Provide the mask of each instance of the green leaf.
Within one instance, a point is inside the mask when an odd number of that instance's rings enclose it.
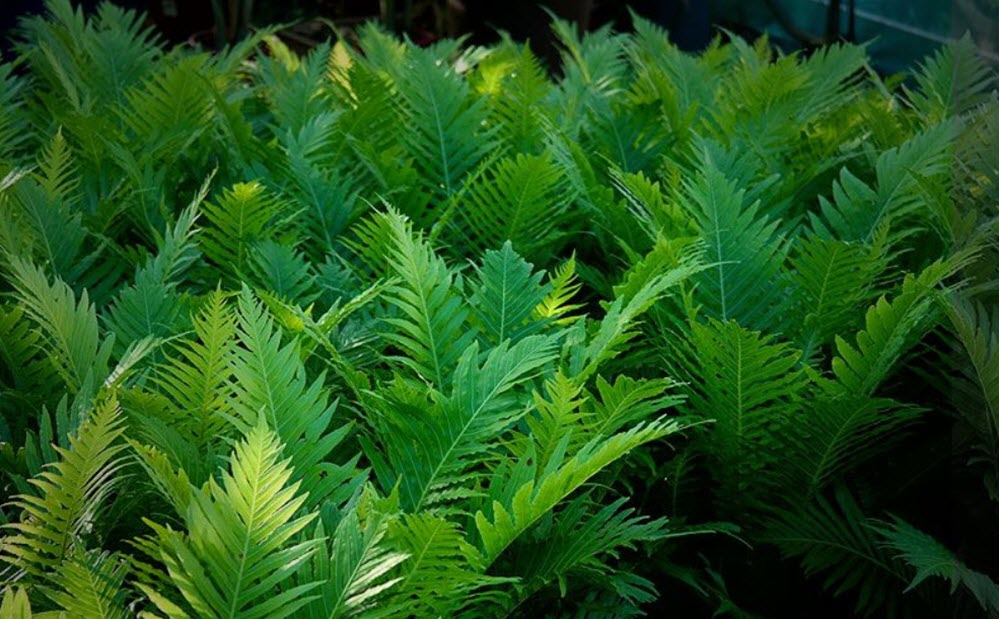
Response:
[[[516,339],[532,330],[533,324],[524,325],[535,309],[545,298],[552,286],[541,284],[542,272],[532,273],[532,265],[524,261],[513,249],[511,243],[507,240],[499,251],[488,251],[484,254],[481,266],[477,269],[478,283],[471,300],[484,332],[495,344],[510,339]]]
[[[184,515],[185,534],[146,520],[155,531],[160,558],[167,568],[170,580],[195,614],[205,617],[235,619],[282,618],[291,616],[311,599],[309,593],[320,583],[309,583],[288,587],[284,586],[309,559],[320,540],[297,541],[299,535],[315,517],[315,513],[299,516],[295,515],[306,502],[306,496],[299,492],[299,483],[290,483],[293,472],[286,461],[280,461],[282,446],[278,438],[264,425],[257,425],[234,448],[229,472],[223,474],[219,484],[214,478],[193,495]],[[150,599],[162,612],[176,613],[174,606],[157,594]]]

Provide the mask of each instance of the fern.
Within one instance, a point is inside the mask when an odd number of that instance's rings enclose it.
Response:
[[[45,348],[69,389],[76,391],[106,376],[114,337],[102,340],[95,310],[85,290],[78,300],[67,284],[57,279],[50,283],[48,278],[42,270],[28,262],[12,257],[10,263],[19,302],[24,309],[25,315],[38,325],[46,340]]]
[[[23,494],[15,497],[14,507],[23,514],[18,522],[8,524],[5,528],[14,532],[3,539],[3,558],[29,574],[38,577],[59,569],[69,569],[72,581],[74,567],[64,567],[64,562],[85,549],[83,537],[96,515],[113,491],[116,475],[123,465],[122,452],[126,447],[118,441],[123,432],[117,401],[108,399],[97,407],[75,436],[71,437],[68,449],[55,448],[61,458],[29,482],[38,494]]]
[[[410,223],[400,214],[391,211],[379,220],[389,244],[387,257],[391,271],[401,282],[392,289],[391,301],[402,313],[401,317],[387,319],[387,323],[397,329],[389,334],[390,340],[408,354],[399,360],[418,374],[442,388],[447,385],[447,377],[475,334],[464,327],[468,314],[453,286],[454,279],[443,260],[434,253],[424,239],[414,233]]]
[[[293,471],[280,459],[281,445],[276,436],[262,424],[253,427],[244,440],[235,445],[229,472],[222,475],[221,484],[212,479],[193,495],[184,515],[186,534],[147,520],[155,532],[158,557],[167,568],[170,581],[193,612],[206,617],[289,617],[310,600],[307,594],[319,584],[310,583],[284,587],[315,551],[319,540],[294,541],[316,515],[296,516],[295,512],[306,502],[306,497],[298,492],[298,483],[289,484]],[[161,592],[139,585],[153,604],[171,617],[185,612]],[[275,587],[282,587],[280,594],[274,594]]]
[[[514,158],[505,158],[488,167],[482,175],[477,175],[457,200],[461,228],[468,237],[471,247],[479,250],[492,249],[506,242],[514,242],[517,252],[530,257],[536,256],[557,246],[562,235],[559,231],[566,227],[569,206],[573,198],[567,181],[556,164],[545,156],[518,155]]]
[[[916,573],[904,592],[912,590],[930,577],[937,577],[947,580],[953,594],[960,584],[971,594],[985,611],[995,615],[998,607],[997,586],[988,576],[970,569],[937,540],[897,517],[892,521],[872,526],[876,533],[883,538],[882,544],[885,548],[900,553],[897,557],[903,559],[907,564],[916,569]]]
[[[283,207],[281,203],[272,197],[260,183],[239,183],[226,191],[217,203],[206,203],[202,210],[208,224],[202,233],[200,245],[206,256],[225,271],[234,275],[246,273],[251,263],[251,250],[255,243],[266,238],[265,231],[269,225],[275,225]]]
[[[531,332],[537,323],[529,321],[535,308],[543,301],[553,287],[540,284],[544,273],[538,272],[532,273],[532,266],[515,253],[509,240],[497,251],[487,251],[478,270],[478,285],[471,300],[484,333],[497,343],[510,339],[515,340]]]

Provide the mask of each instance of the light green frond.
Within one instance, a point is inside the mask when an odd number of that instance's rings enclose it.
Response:
[[[171,400],[175,412],[171,423],[197,445],[204,446],[225,435],[225,415],[229,408],[226,385],[231,375],[230,366],[235,345],[235,322],[227,303],[225,293],[217,291],[210,295],[202,309],[193,319],[194,337],[173,342],[167,354],[167,359],[153,375],[153,384]]]
[[[95,306],[90,303],[86,290],[81,295],[79,300],[67,284],[57,278],[51,282],[43,270],[24,260],[12,257],[10,261],[11,273],[18,301],[29,318],[39,326],[45,340],[45,348],[69,388],[74,391],[80,389],[87,381],[102,380],[107,373],[113,337],[102,339],[97,319]]]
[[[274,236],[279,217],[284,209],[283,204],[274,197],[258,182],[236,183],[224,192],[215,203],[205,203],[203,211],[207,225],[199,238],[201,248],[211,261],[226,272],[235,275],[246,273],[251,262],[251,250],[256,242]]]
[[[853,343],[840,336],[836,337],[837,356],[832,361],[833,372],[845,393],[853,395],[871,395],[891,373],[902,357],[939,319],[938,307],[935,302],[936,287],[959,268],[954,261],[937,261],[917,275],[907,274],[899,293],[890,300],[885,295],[867,310],[864,330],[858,332]]]
[[[400,612],[401,608],[387,603],[387,598],[402,579],[396,568],[410,557],[407,553],[397,551],[387,538],[391,518],[381,514],[369,514],[363,523],[357,510],[351,510],[341,519],[329,542],[323,544],[313,556],[310,566],[302,572],[308,577],[323,583],[317,591],[321,595],[306,608],[309,619],[335,619],[358,616],[375,619]],[[324,530],[320,527],[314,537],[322,538]]]
[[[556,506],[606,467],[640,445],[662,438],[678,431],[681,426],[674,420],[660,420],[637,426],[629,430],[606,437],[595,438],[567,458],[564,452],[558,451],[545,463],[538,462],[533,450],[524,454],[516,466],[495,476],[490,483],[486,511],[478,511],[475,516],[482,564],[487,567],[493,564],[508,547]]]
[[[46,588],[46,594],[71,617],[82,617],[97,619],[125,619],[130,616],[126,609],[126,591],[123,586],[128,570],[128,565],[123,558],[113,554],[78,551],[60,566],[54,579],[59,588],[55,589]]]
[[[460,527],[446,518],[426,512],[405,515],[389,526],[389,538],[396,547],[409,556],[398,573],[401,580],[394,588],[395,593],[391,603],[407,609],[416,616],[452,616],[464,607],[473,607],[489,592],[488,587],[507,580],[483,575],[469,560],[475,551],[468,544]]]
[[[257,425],[234,448],[229,471],[223,474],[220,484],[213,479],[193,495],[184,515],[185,534],[147,521],[154,529],[161,559],[168,571],[170,580],[195,615],[208,618],[244,619],[283,618],[291,616],[311,600],[310,593],[319,583],[309,583],[289,586],[290,581],[315,551],[319,540],[307,539],[301,542],[299,535],[315,517],[315,513],[296,517],[307,497],[299,492],[299,483],[290,483],[293,472],[286,461],[280,461],[282,446],[278,438],[263,425]],[[150,601],[163,612],[176,617],[178,608],[160,595],[154,595]]]
[[[337,402],[330,402],[322,374],[310,381],[300,355],[298,344],[295,340],[282,344],[282,335],[262,305],[245,287],[238,298],[237,345],[230,359],[231,391],[234,396],[230,403],[233,424],[245,435],[263,418],[281,440],[284,456],[289,457],[294,470],[293,479],[301,482],[312,506],[325,499],[341,485],[353,478],[352,464],[342,467],[327,461],[331,453],[350,431],[350,424],[333,427],[333,418]]]
[[[118,441],[124,430],[116,400],[108,399],[97,406],[75,436],[71,436],[68,448],[55,447],[60,459],[29,481],[38,494],[22,494],[14,498],[13,506],[20,512],[20,520],[4,526],[9,532],[2,542],[2,558],[33,575],[41,576],[59,569],[67,558],[84,548],[82,537],[115,488],[117,473],[124,463],[121,454],[126,445]]]

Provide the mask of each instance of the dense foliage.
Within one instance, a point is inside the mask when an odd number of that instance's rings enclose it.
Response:
[[[636,18],[634,34],[580,33],[556,21],[565,67],[554,81],[525,45],[506,40],[487,50],[447,40],[423,49],[366,26],[356,38],[295,55],[268,31],[219,54],[163,47],[137,16],[106,5],[89,18],[54,0],[48,16],[25,21],[16,59],[0,67],[0,389],[3,617],[358,617],[628,616],[668,605],[682,616],[996,616],[997,412],[997,106],[993,75],[966,39],[942,50],[908,77],[883,79],[868,68],[863,46],[839,45],[806,54],[777,55],[765,42],[719,41],[697,57],[679,52],[655,26]]]

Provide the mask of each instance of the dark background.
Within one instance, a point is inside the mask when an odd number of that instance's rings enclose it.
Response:
[[[619,30],[629,29],[629,9],[665,27],[679,48],[694,52],[704,47],[720,27],[749,37],[765,32],[784,49],[806,48],[841,39],[870,42],[868,50],[878,68],[885,72],[903,71],[947,41],[970,31],[984,58],[997,66],[997,0],[635,0],[628,2],[617,0],[111,0],[119,6],[144,11],[157,30],[170,42],[196,44],[215,49],[242,37],[256,25],[285,24],[280,36],[300,51],[330,37],[332,26],[341,33],[366,20],[380,20],[389,28],[423,45],[441,37],[467,35],[474,44],[495,42],[498,29],[507,31],[517,40],[530,40],[532,47],[554,67],[555,54],[547,10],[588,30],[611,22]],[[0,49],[8,60],[12,46],[11,38],[20,16],[44,12],[43,0],[0,0]],[[99,0],[71,0],[85,10],[95,9]]]

